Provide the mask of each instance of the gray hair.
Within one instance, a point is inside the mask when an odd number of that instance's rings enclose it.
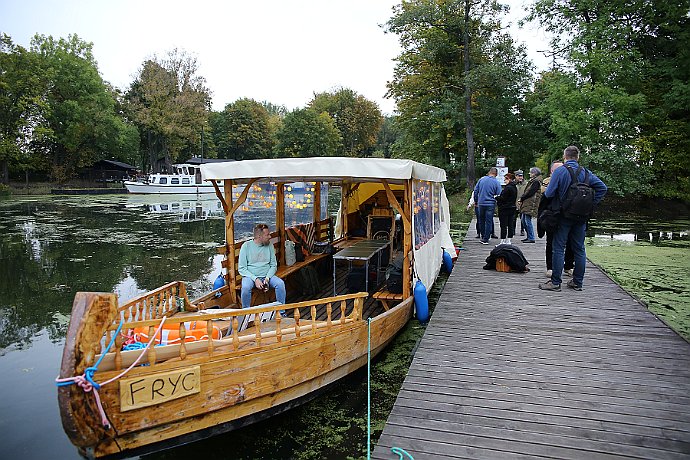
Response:
[[[537,167],[534,167],[530,168],[530,174],[532,174],[536,176],[541,175],[541,170]]]
[[[579,158],[580,153],[579,149],[575,146],[571,146],[573,145],[567,147],[564,151],[564,155],[565,159],[571,159],[578,160]]]
[[[489,174],[493,175],[497,175],[498,173],[498,171],[496,167],[491,167],[489,171]]]

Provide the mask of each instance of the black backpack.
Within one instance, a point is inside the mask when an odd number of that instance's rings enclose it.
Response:
[[[403,282],[402,280],[404,259],[401,253],[387,266],[386,272],[387,290],[392,293],[403,293]]]
[[[564,200],[561,206],[561,215],[566,218],[582,223],[586,223],[592,216],[594,209],[594,202],[595,192],[589,183],[589,178],[590,174],[588,170],[579,166],[576,172],[568,165],[564,165],[568,171],[571,177],[571,183],[566,192]],[[583,168],[585,172],[584,182],[578,181],[579,173]]]

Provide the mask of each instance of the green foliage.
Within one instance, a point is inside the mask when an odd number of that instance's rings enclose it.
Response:
[[[606,2],[602,0],[538,0],[532,6],[528,19],[540,21],[542,26],[553,33],[552,47],[555,56],[569,64],[570,70],[555,69],[542,75],[527,103],[532,119],[544,132],[539,151],[552,159],[560,155],[564,147],[570,144],[578,145],[583,153],[583,163],[595,171],[607,184],[612,192],[620,195],[641,194],[689,199],[690,193],[686,170],[683,166],[690,141],[690,69],[690,25],[688,0],[673,2]]]
[[[71,35],[66,39],[55,40],[51,37],[37,35],[32,40],[31,51],[36,54],[39,61],[38,69],[45,75],[46,86],[42,99],[47,109],[42,111],[42,119],[38,124],[42,129],[40,136],[32,136],[31,142],[35,150],[46,152],[44,168],[49,166],[54,180],[65,181],[74,176],[78,168],[90,165],[100,159],[118,156],[131,147],[135,132],[133,127],[125,124],[115,112],[115,101],[112,93],[100,76],[92,52],[92,44],[82,41],[77,35]]]
[[[392,146],[394,145],[400,134],[395,124],[395,118],[390,116],[384,117],[382,125],[377,137],[376,150],[379,151],[384,158],[390,158],[392,155]]]
[[[377,138],[383,122],[383,117],[377,105],[350,89],[341,88],[331,93],[327,92],[316,94],[308,106],[317,113],[327,113],[334,120],[335,124],[341,135],[341,142],[340,153],[350,156],[370,156],[377,144]]]
[[[414,0],[397,6],[394,15],[387,24],[387,31],[398,35],[404,51],[398,58],[394,78],[389,84],[389,95],[396,100],[400,114],[396,123],[402,133],[393,149],[394,154],[421,159],[443,167],[449,167],[452,158],[461,164],[460,169],[474,177],[474,170],[468,173],[465,167],[475,164],[474,149],[468,149],[468,127],[474,130],[473,139],[479,158],[494,163],[496,156],[506,156],[514,163],[531,156],[529,139],[534,137],[520,116],[520,102],[530,83],[530,69],[524,48],[517,47],[509,35],[502,33],[498,17],[506,8],[494,1],[484,2]],[[464,46],[465,33],[469,44],[469,61],[465,63]],[[465,105],[468,90],[470,99],[470,113]]]
[[[198,68],[196,58],[182,51],[175,49],[164,58],[160,59],[155,57],[144,62],[138,74],[126,94],[127,112],[138,126],[142,136],[141,142],[146,148],[146,155],[142,157],[142,166],[147,166],[155,171],[166,169],[181,156],[190,157],[199,150],[201,132],[207,122],[210,108],[210,92],[206,86],[205,79],[197,74]]]
[[[240,99],[226,106],[224,111],[214,116],[212,123],[212,135],[218,151],[219,157],[238,160],[247,159],[270,158],[275,141],[275,131],[277,127],[276,116],[271,116],[265,105],[250,99]]]
[[[33,164],[38,161],[30,148],[31,140],[37,140],[45,131],[38,123],[48,109],[41,97],[45,90],[47,83],[39,67],[39,62],[36,55],[13,43],[9,35],[1,34],[0,40],[0,182],[8,184],[10,169],[24,170],[31,169]]]
[[[315,110],[310,108],[297,109],[285,116],[282,127],[277,134],[278,142],[276,150],[279,157],[303,157],[336,156],[342,144],[342,139],[339,131],[333,119],[325,112],[319,113]]]

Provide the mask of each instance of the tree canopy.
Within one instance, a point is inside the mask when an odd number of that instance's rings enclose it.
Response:
[[[399,113],[397,124],[403,132],[395,148],[396,155],[409,156],[447,168],[455,160],[465,165],[469,185],[474,182],[475,146],[481,160],[479,164],[493,162],[498,155],[523,160],[530,155],[526,149],[528,131],[519,120],[519,106],[530,85],[530,67],[523,47],[516,46],[510,36],[502,32],[498,18],[506,8],[495,1],[480,2],[467,0],[411,0],[403,3],[395,8],[393,16],[387,24],[387,32],[398,34],[404,51],[398,58],[393,80],[389,84],[389,93],[397,102]]]
[[[224,158],[238,160],[267,158],[271,156],[274,144],[275,132],[278,128],[278,121],[280,117],[276,114],[279,110],[273,106],[269,106],[275,113],[271,115],[265,105],[251,99],[244,98],[227,105],[224,110],[215,116],[212,128],[214,141],[220,158]]]
[[[342,145],[342,137],[334,121],[327,112],[319,113],[311,107],[303,109],[297,109],[285,116],[282,127],[277,134],[278,142],[276,150],[279,157],[295,157],[336,156]]]
[[[690,144],[690,93],[689,88],[690,2],[683,0],[670,2],[656,1],[607,2],[602,0],[538,0],[533,3],[529,19],[538,21],[553,34],[552,48],[559,66],[542,74],[530,99],[531,114],[540,120],[545,131],[544,159],[559,157],[565,145],[574,144],[581,147],[583,163],[597,172],[613,192],[620,194],[650,194],[687,199],[690,183],[682,165]]]
[[[0,100],[3,106],[2,127],[2,140],[0,144],[0,160],[8,162],[6,168],[40,171],[47,172],[54,181],[64,181],[72,177],[79,168],[104,158],[126,159],[129,152],[136,150],[138,133],[135,127],[116,114],[115,92],[100,77],[92,52],[92,44],[83,41],[74,34],[65,39],[56,40],[49,36],[37,35],[32,39],[29,51],[12,44],[11,39],[5,35],[2,39],[2,52],[0,58],[3,67]]]
[[[371,154],[376,144],[378,134],[383,122],[383,117],[377,105],[363,96],[348,88],[341,88],[331,92],[326,92],[315,94],[313,99],[307,105],[317,113],[327,113],[334,122],[341,136],[341,144],[338,152],[349,156],[367,156]]]
[[[147,154],[142,157],[142,166],[150,168],[154,171],[169,170],[170,165],[185,151],[187,157],[198,151],[202,129],[207,125],[211,98],[210,92],[203,77],[198,75],[198,66],[196,58],[183,51],[175,49],[162,59],[154,57],[145,61],[126,95],[127,112],[139,127]]]

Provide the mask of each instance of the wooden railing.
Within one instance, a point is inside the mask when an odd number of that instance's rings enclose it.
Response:
[[[176,281],[167,284],[156,289],[129,300],[124,304],[118,307],[118,319],[126,322],[161,319],[164,316],[171,316],[174,312],[181,311],[194,311],[198,308],[192,304],[188,299],[184,282],[180,281]]]
[[[166,325],[178,324],[179,344],[150,347],[139,362],[152,365],[165,360],[176,358],[184,360],[191,354],[210,357],[220,350],[224,351],[251,350],[261,346],[267,342],[279,343],[285,340],[299,339],[302,335],[315,334],[322,331],[330,331],[337,327],[357,321],[362,321],[363,306],[367,293],[356,293],[290,304],[280,304],[242,309],[225,310],[214,313],[213,309],[169,317],[165,321]],[[141,350],[122,351],[123,337],[136,328],[148,328],[148,337],[152,337],[161,322],[161,316],[156,318],[127,321],[122,325],[122,333],[116,337],[115,346],[103,359],[100,370],[119,370],[132,364],[141,355]],[[187,333],[184,323],[192,321],[206,321],[207,338],[192,342],[184,341]],[[213,339],[213,319],[224,319],[230,321],[229,331],[223,339]],[[262,330],[261,313],[276,311],[275,319],[271,322],[270,330]],[[254,323],[244,331],[239,331],[239,317],[255,314]],[[103,338],[103,342],[107,343],[119,324],[110,325]],[[324,319],[317,319],[317,310],[319,306],[325,306],[326,315]],[[279,310],[293,310],[291,317],[282,318]],[[346,315],[348,301],[352,301],[352,310]],[[335,312],[340,312],[338,319],[334,319]]]

